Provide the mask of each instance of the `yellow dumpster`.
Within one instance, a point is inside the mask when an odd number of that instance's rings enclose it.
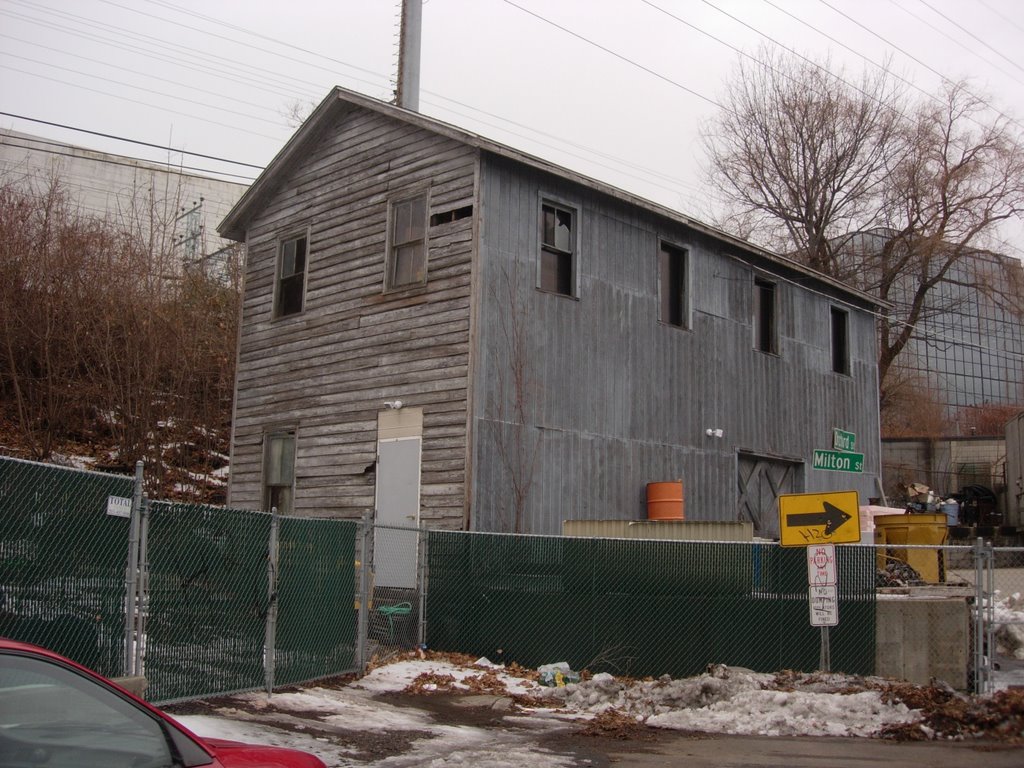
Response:
[[[945,552],[940,549],[908,549],[905,545],[927,545],[937,547],[946,543],[948,534],[947,517],[943,514],[897,514],[874,517],[876,545],[886,545],[885,549],[878,549],[877,566],[882,570],[888,560],[894,559],[905,563],[914,569],[924,581],[931,583],[942,583],[945,579]],[[904,545],[903,549],[892,545]]]

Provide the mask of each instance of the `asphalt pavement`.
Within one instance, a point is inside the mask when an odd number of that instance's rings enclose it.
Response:
[[[874,768],[880,765],[901,768],[1021,768],[1024,764],[1024,746],[999,743],[931,742],[896,742],[871,739],[808,737],[705,736],[673,735],[657,739],[655,744],[638,744],[634,742],[621,742],[621,746],[606,745],[591,757],[592,764],[600,766],[605,758],[608,766],[616,768],[678,768]]]

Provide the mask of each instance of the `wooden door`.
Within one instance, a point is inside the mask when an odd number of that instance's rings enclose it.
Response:
[[[802,492],[802,467],[800,463],[749,454],[740,454],[738,464],[738,488],[739,492],[738,519],[753,521],[755,537],[779,539],[779,517],[777,500],[779,495]]]

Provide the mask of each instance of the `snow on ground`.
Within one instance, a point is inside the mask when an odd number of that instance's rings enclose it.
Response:
[[[864,690],[863,679],[839,674],[796,674],[783,686],[775,685],[775,676],[720,665],[695,678],[625,681],[601,673],[584,682],[560,687],[541,686],[483,658],[467,666],[445,660],[410,658],[379,667],[344,688],[308,687],[299,692],[273,694],[253,693],[232,697],[239,709],[220,709],[220,716],[181,716],[176,718],[200,735],[297,748],[319,755],[330,767],[410,768],[414,766],[475,766],[482,768],[568,768],[575,760],[540,747],[533,736],[571,729],[609,709],[655,727],[743,735],[786,736],[874,736],[887,726],[921,722],[921,714],[899,702],[885,703],[877,690]],[[518,709],[505,715],[507,725],[531,730],[525,734],[512,728],[441,725],[426,711],[388,704],[377,697],[414,687],[425,696],[440,689],[470,694],[490,689],[478,685],[482,675],[498,682],[510,696],[524,696]],[[1024,646],[1024,600],[1020,594],[997,595],[993,608],[1003,669],[995,673],[996,690],[1024,683],[1024,663],[1012,660]],[[410,747],[402,753],[369,762],[353,748],[332,743],[323,733],[331,727],[377,733],[410,732]],[[284,718],[291,726],[286,730],[260,721],[260,709],[273,707],[279,722]]]
[[[272,728],[258,721],[259,715],[241,710],[222,711],[223,717],[201,716],[176,716],[177,720],[199,735],[300,749],[317,755],[329,766],[378,766],[382,768],[404,768],[414,766],[477,766],[481,768],[521,768],[526,762],[533,768],[569,768],[576,765],[575,760],[540,749],[536,743],[503,729],[443,725],[436,723],[428,713],[375,700],[375,694],[403,691],[419,674],[451,675],[460,680],[480,673],[481,669],[467,669],[443,662],[405,661],[380,668],[344,689],[308,688],[298,693],[274,694],[270,700],[275,709],[293,711],[307,720],[309,733]],[[362,757],[356,760],[349,749],[332,744],[316,731],[333,725],[346,729],[383,733],[407,731],[423,734],[413,741],[408,752],[369,763]],[[250,705],[267,705],[267,695],[254,693],[233,697]],[[531,685],[528,681],[504,676],[511,691],[527,691]],[[567,728],[563,722],[550,721],[537,726],[541,731]],[[317,719],[309,718],[311,712],[317,713]]]
[[[403,691],[423,674],[433,681],[452,677],[445,687],[468,694],[474,692],[469,677],[493,670],[511,694],[531,695],[536,704],[507,719],[517,725],[528,724],[538,732],[562,731],[611,708],[656,727],[738,734],[842,736],[871,736],[889,724],[916,722],[919,715],[900,703],[885,704],[877,692],[833,693],[851,679],[841,675],[818,675],[801,677],[795,690],[768,689],[774,677],[719,665],[702,676],[679,680],[663,679],[627,683],[602,673],[590,680],[561,687],[543,687],[480,660],[471,669],[440,660],[411,659],[380,667],[342,689],[311,687],[300,692],[275,694],[269,701],[277,711],[292,712],[307,723],[309,732],[276,730],[258,722],[258,709],[269,704],[265,694],[251,693],[233,698],[246,704],[244,709],[222,711],[225,717],[184,716],[177,719],[200,735],[293,747],[317,754],[330,766],[366,766],[365,757],[357,762],[348,749],[330,743],[315,731],[334,724],[347,729],[383,732],[408,731],[421,732],[406,753],[385,758],[368,765],[387,767],[471,765],[492,768],[530,764],[531,768],[561,768],[575,764],[570,758],[541,749],[534,740],[504,729],[438,725],[427,713],[375,699],[378,694]],[[432,682],[421,687],[429,693]]]

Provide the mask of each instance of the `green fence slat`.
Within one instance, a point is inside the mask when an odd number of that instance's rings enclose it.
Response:
[[[815,671],[820,663],[821,631],[809,623],[806,551],[802,548],[782,548],[774,544],[590,539],[431,531],[428,536],[427,644],[434,649],[458,651],[533,667],[562,660],[577,668],[636,676],[688,676],[702,672],[714,662],[769,672],[784,669]],[[832,670],[861,674],[874,672],[874,554],[872,548],[842,547],[838,549],[840,626],[830,629]]]
[[[275,681],[281,685],[293,684],[349,670],[355,665],[357,621],[356,594],[356,536],[359,524],[349,521],[281,517],[280,522],[279,571],[278,591],[279,599]]]
[[[123,673],[125,575],[128,547],[128,519],[106,514],[108,496],[132,497],[133,478],[3,458],[0,462],[0,635],[48,647],[107,676],[115,676]]]

